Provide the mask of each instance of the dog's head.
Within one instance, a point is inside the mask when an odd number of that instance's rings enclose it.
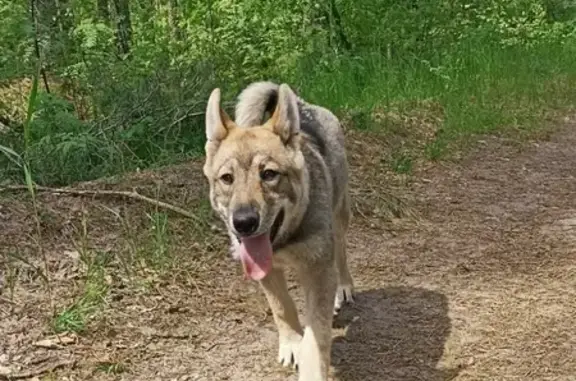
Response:
[[[305,194],[305,171],[304,158],[300,147],[301,143],[299,115],[296,96],[288,86],[284,84],[279,87],[276,108],[269,120],[263,125],[247,127],[238,127],[220,106],[220,89],[215,89],[209,98],[206,114],[206,160],[202,171],[210,183],[210,197],[211,205],[239,240],[265,235],[272,243],[288,216]]]

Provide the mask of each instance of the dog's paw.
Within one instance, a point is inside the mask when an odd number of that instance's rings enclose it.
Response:
[[[334,303],[334,315],[337,315],[340,311],[344,303],[354,303],[353,291],[353,287],[350,285],[338,285],[337,291]]]
[[[300,360],[298,366],[298,381],[327,381],[327,375],[329,367],[328,354],[321,351],[319,343],[311,328],[306,326],[305,331],[299,350]]]
[[[293,333],[289,335],[281,335],[279,341],[278,362],[282,364],[282,366],[286,367],[291,366],[296,369],[299,359],[299,353],[302,336],[296,333]]]

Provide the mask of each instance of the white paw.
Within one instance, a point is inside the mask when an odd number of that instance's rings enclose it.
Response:
[[[354,303],[353,292],[353,287],[350,285],[338,285],[337,291],[334,303],[334,315],[338,314],[344,303]]]
[[[300,347],[300,362],[298,365],[298,372],[299,374],[298,381],[327,381],[326,374],[328,370],[322,363],[322,355],[319,350],[319,344],[310,327],[306,327],[304,335]]]
[[[299,357],[300,344],[302,339],[301,335],[293,333],[289,335],[281,335],[279,340],[279,344],[278,361],[285,367],[292,365],[293,369],[298,365]]]

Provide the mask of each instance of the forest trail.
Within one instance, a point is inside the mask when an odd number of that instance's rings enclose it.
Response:
[[[547,139],[525,143],[521,149],[502,138],[486,137],[461,161],[434,165],[415,174],[413,181],[406,187],[416,219],[409,223],[400,221],[385,228],[364,221],[358,213],[349,235],[350,268],[357,287],[356,303],[345,307],[335,322],[332,369],[334,380],[349,381],[391,380],[396,381],[574,380],[576,373],[576,175],[576,124],[569,120]],[[238,264],[230,261],[225,252],[225,243],[218,241],[217,253],[196,262],[198,275],[187,282],[152,279],[140,288],[129,287],[120,270],[110,270],[105,308],[83,334],[67,335],[68,343],[54,343],[50,349],[37,343],[49,336],[50,304],[42,281],[27,266],[22,266],[10,299],[5,270],[0,305],[0,374],[38,373],[41,380],[264,380],[296,380],[295,373],[276,364],[277,336],[267,305],[257,285],[242,278]],[[59,227],[45,248],[52,274],[52,297],[60,307],[78,292],[80,267],[73,252],[68,233]],[[50,210],[71,210],[78,215],[87,202],[101,221],[91,228],[92,246],[111,251],[123,246],[118,223],[110,212],[102,211],[102,201],[46,194],[40,197],[41,205]],[[13,198],[0,199],[0,245],[6,254],[21,244],[28,247],[34,224],[26,215],[26,205]],[[184,172],[177,170],[126,183],[136,187],[159,182],[176,193],[202,177],[187,166]],[[47,222],[47,231],[57,226],[73,226],[76,216]],[[177,247],[194,253],[194,243],[178,235]],[[129,201],[114,207],[107,206],[122,214],[136,203]],[[300,298],[296,284],[291,290]],[[54,375],[45,375],[53,367]]]

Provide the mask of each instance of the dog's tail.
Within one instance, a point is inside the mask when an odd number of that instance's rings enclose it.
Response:
[[[236,124],[242,127],[249,127],[261,124],[266,113],[272,113],[275,109],[278,97],[278,93],[279,85],[272,82],[263,81],[253,83],[243,90],[238,97],[238,101],[235,110],[235,120]]]

